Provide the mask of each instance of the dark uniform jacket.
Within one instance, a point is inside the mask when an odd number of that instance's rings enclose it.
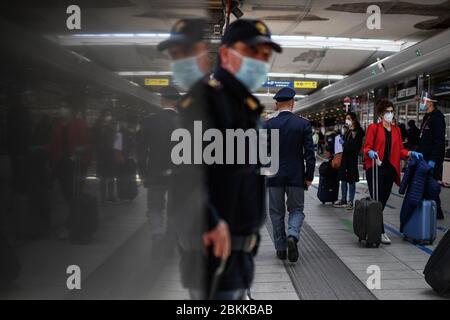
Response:
[[[260,165],[247,162],[244,164],[181,165],[177,167],[174,174],[175,178],[173,196],[174,210],[184,222],[184,227],[194,229],[203,217],[207,220],[201,232],[214,228],[220,218],[228,223],[231,236],[243,236],[257,234],[264,221],[265,216],[264,201],[265,194],[264,177],[260,175]],[[225,129],[258,129],[261,124],[260,115],[263,109],[258,100],[229,72],[219,67],[212,75],[204,78],[195,84],[179,104],[182,127],[188,130],[193,138],[194,121],[201,121],[203,132],[209,128],[219,129],[222,134],[225,147]],[[228,290],[249,287],[254,273],[253,254],[240,251],[232,251],[217,290]],[[194,257],[190,256],[185,248],[181,261],[182,280],[186,287],[196,287],[198,283],[195,275],[202,275],[202,270],[195,269],[199,264]],[[218,265],[218,260],[210,256],[204,264],[206,288],[210,285],[211,277]],[[238,151],[248,153],[248,143],[245,148]],[[192,240],[200,236],[194,232]],[[197,216],[199,211],[205,214],[201,217]],[[236,164],[236,141],[234,151]],[[226,159],[225,149],[222,158]],[[182,241],[182,245],[189,241]]]
[[[270,187],[279,187],[286,186],[303,187],[305,180],[312,181],[314,176],[315,161],[314,148],[312,138],[312,130],[309,121],[290,112],[284,111],[277,116],[267,121],[266,126],[268,130],[279,129],[279,169],[276,175],[267,179],[267,185]]]
[[[344,134],[343,141],[344,139],[342,158],[341,165],[339,169],[338,177],[340,181],[344,181],[350,183],[354,183],[359,181],[358,159],[359,157],[363,142],[364,132],[361,128],[358,128],[354,130],[349,130]]]
[[[179,116],[176,110],[164,109],[156,114],[144,119],[139,133],[137,139],[137,152],[138,164],[140,175],[144,177],[146,186],[150,185],[166,183],[169,176],[173,168],[173,164],[171,160],[171,152],[173,145],[171,141],[171,135],[173,131],[178,125]]]
[[[421,125],[420,132],[421,136],[420,137],[419,152],[423,153],[425,161],[433,161],[436,163],[434,171],[435,178],[438,180],[442,180],[442,166],[445,154],[445,118],[441,111],[436,108],[430,113],[425,114]]]

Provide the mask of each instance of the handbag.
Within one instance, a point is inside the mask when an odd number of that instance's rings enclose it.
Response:
[[[331,162],[331,165],[333,169],[338,170],[340,168],[342,160],[342,153],[339,153],[335,155]]]

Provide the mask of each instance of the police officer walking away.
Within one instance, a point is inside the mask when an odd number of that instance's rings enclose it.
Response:
[[[436,108],[434,104],[435,100],[432,99],[428,92],[423,92],[419,107],[421,111],[426,111],[426,113],[421,124],[420,131],[420,137],[419,150],[423,155],[428,164],[433,175],[436,180],[441,181],[443,173],[443,163],[445,155],[445,118],[441,111]],[[437,211],[437,219],[444,219],[443,211],[442,211],[440,198],[438,196]]]
[[[212,230],[221,219],[227,223],[231,236],[231,253],[228,259],[217,259],[217,255],[210,252],[206,260],[205,283],[204,288],[195,288],[187,284],[193,298],[205,298],[239,300],[243,298],[253,279],[254,273],[254,262],[253,258],[256,253],[259,231],[264,221],[265,213],[264,207],[265,199],[264,178],[260,173],[260,165],[251,163],[237,164],[238,152],[250,153],[250,145],[246,143],[244,149],[234,148],[233,162],[207,164],[203,168],[205,193],[207,197],[205,205],[206,216],[208,220],[205,228]],[[250,19],[239,19],[229,25],[223,36],[219,50],[219,64],[213,73],[195,85],[179,104],[180,113],[184,127],[193,132],[194,121],[201,121],[203,130],[218,129],[225,138],[227,129],[245,131],[262,127],[261,116],[263,108],[251,92],[262,85],[270,68],[269,62],[273,51],[281,52],[281,47],[272,41],[269,29],[262,21]],[[199,272],[192,267],[185,265],[185,272]],[[193,183],[184,193],[191,192],[194,187]],[[223,150],[225,160],[231,154],[225,154],[230,150]],[[204,245],[210,244],[206,240]]]
[[[295,90],[285,87],[278,91],[274,97],[279,115],[267,121],[267,130],[279,129],[279,157],[280,165],[277,175],[267,178],[270,216],[272,223],[276,253],[279,259],[283,260],[287,258],[291,262],[296,262],[299,256],[297,244],[300,236],[301,227],[304,220],[304,190],[311,185],[314,175],[315,163],[314,148],[312,138],[312,130],[309,121],[292,113],[294,102]],[[287,239],[285,228],[285,195],[287,195],[287,209],[289,213]]]
[[[138,139],[138,165],[141,177],[147,190],[147,215],[153,240],[159,240],[164,236],[166,231],[164,222],[167,210],[167,205],[170,196],[169,191],[173,168],[171,160],[171,135],[178,125],[178,113],[175,107],[177,102],[181,96],[175,87],[169,86],[161,88],[161,104],[162,110],[155,114],[143,120],[141,133]]]

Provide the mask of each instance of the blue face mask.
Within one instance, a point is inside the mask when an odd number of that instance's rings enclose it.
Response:
[[[176,60],[171,63],[171,67],[173,74],[172,76],[175,82],[185,89],[189,89],[195,82],[202,78],[204,74],[200,69],[198,65],[197,60],[198,56],[191,57],[177,60]]]
[[[235,75],[236,78],[246,86],[248,90],[253,91],[257,89],[263,85],[267,78],[267,74],[270,69],[270,64],[259,60],[243,56],[234,50],[231,51],[236,55],[241,58],[241,65],[239,71]]]
[[[425,111],[427,107],[427,104],[426,103],[422,103],[422,101],[419,105],[419,110],[421,111]]]

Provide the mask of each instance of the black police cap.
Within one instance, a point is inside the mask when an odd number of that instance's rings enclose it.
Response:
[[[274,95],[273,99],[274,99],[278,102],[282,102],[286,101],[293,100],[296,94],[295,90],[292,90],[294,89],[287,87],[285,87],[281,89]]]
[[[177,100],[180,98],[180,94],[178,90],[175,87],[171,86],[165,86],[167,87],[162,87],[162,89],[160,91],[161,97],[162,97],[169,100]]]
[[[157,50],[162,51],[167,49],[173,45],[192,45],[204,39],[204,34],[206,26],[206,19],[202,18],[187,18],[178,21],[172,28],[170,36],[167,40],[160,42],[157,46]]]
[[[272,41],[271,34],[269,29],[262,21],[254,19],[238,19],[229,25],[226,30],[222,38],[222,44],[231,45],[239,41],[243,42],[250,46],[261,44],[266,44],[271,45],[274,50],[279,53],[283,50],[280,45]]]

